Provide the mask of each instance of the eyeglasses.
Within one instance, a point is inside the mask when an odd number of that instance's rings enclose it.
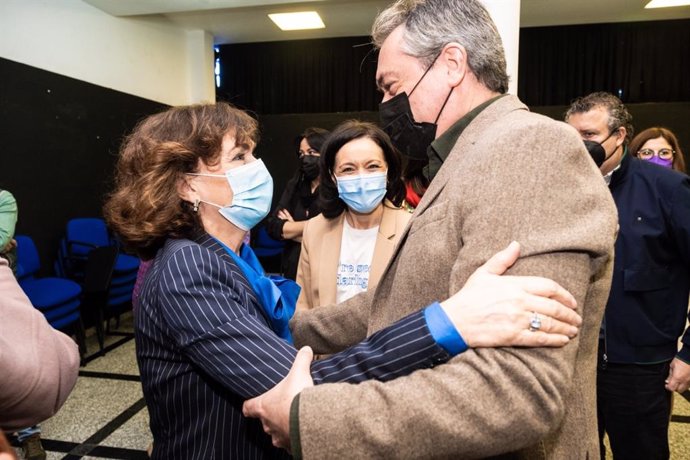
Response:
[[[657,151],[650,149],[642,149],[637,152],[639,158],[646,160],[650,159],[656,156],[661,159],[665,160],[669,160],[673,159],[674,151],[670,149],[665,148]]]
[[[315,156],[319,157],[320,155],[321,154],[317,151],[313,149],[308,149],[307,151],[299,150],[299,152],[298,153],[300,158],[304,156]]]

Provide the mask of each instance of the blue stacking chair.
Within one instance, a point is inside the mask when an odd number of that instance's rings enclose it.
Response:
[[[77,218],[69,220],[66,227],[66,237],[60,244],[58,270],[66,276],[84,284],[86,266],[89,255],[95,248],[110,247],[115,247],[119,249],[117,242],[111,238],[104,220],[99,218]],[[138,258],[123,253],[118,250],[108,292],[106,307],[107,313],[114,313],[119,321],[119,312],[131,305],[132,294],[140,262]],[[108,332],[110,324],[108,320],[107,327]]]
[[[86,352],[84,329],[80,314],[80,301],[82,290],[80,285],[74,281],[62,278],[50,277],[39,278],[36,275],[40,269],[40,262],[38,252],[32,239],[24,235],[15,236],[17,243],[17,281],[35,308],[41,311],[53,328],[68,332],[74,331],[82,358]]]
[[[93,249],[89,252],[84,275],[82,305],[82,314],[87,318],[94,319],[100,354],[104,354],[104,314],[108,307],[108,298],[111,285],[112,277],[117,256],[117,248],[113,246],[106,246]]]

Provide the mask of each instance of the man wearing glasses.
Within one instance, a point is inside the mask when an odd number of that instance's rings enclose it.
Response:
[[[632,135],[632,118],[620,99],[608,93],[598,92],[575,100],[566,113],[566,121],[578,130],[609,186],[618,209],[620,230],[616,243],[612,285],[600,333],[597,379],[597,398],[601,456],[605,458],[603,438],[607,432],[615,459],[669,459],[668,433],[672,391],[686,392],[690,382],[690,329],[684,332],[690,287],[690,179],[686,175],[633,158],[626,150]],[[682,347],[678,352],[678,338],[682,335]]]

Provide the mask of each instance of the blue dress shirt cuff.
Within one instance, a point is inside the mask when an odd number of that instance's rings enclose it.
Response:
[[[430,332],[436,343],[452,356],[457,355],[465,351],[469,348],[444,311],[439,302],[434,302],[424,310],[425,319]]]

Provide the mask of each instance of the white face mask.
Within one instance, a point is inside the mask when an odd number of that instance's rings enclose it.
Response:
[[[228,170],[223,174],[188,173],[188,175],[196,176],[219,177],[225,176],[233,192],[233,201],[231,205],[223,206],[208,201],[200,200],[202,202],[218,208],[221,215],[242,230],[248,231],[259,223],[269,212],[271,207],[273,190],[273,179],[262,160],[256,160],[242,166]]]

